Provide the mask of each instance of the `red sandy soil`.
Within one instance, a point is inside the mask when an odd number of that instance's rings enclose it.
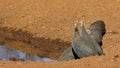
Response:
[[[81,59],[68,61],[56,62],[50,62],[46,63],[42,62],[14,62],[10,61],[8,62],[0,61],[0,68],[89,68],[119,68],[120,66],[120,23],[119,25],[120,19],[120,0],[69,0],[0,0],[0,43],[6,45],[19,49],[28,53],[36,54],[41,57],[49,57],[53,59],[57,59],[64,50],[69,46],[70,46],[72,34],[73,32],[73,23],[77,20],[81,19],[84,20],[86,28],[88,28],[91,23],[97,20],[101,20],[105,21],[107,32],[104,37],[103,40],[103,45],[102,47],[104,51],[105,55],[103,56],[99,56],[89,57]]]

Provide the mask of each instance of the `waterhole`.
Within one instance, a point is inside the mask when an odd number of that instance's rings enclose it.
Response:
[[[11,27],[0,27],[0,44],[3,45],[7,45],[5,46],[0,46],[0,59],[6,61],[43,61],[45,62],[54,61],[52,62],[56,61],[61,54],[66,48],[70,46],[70,42],[65,41],[60,39],[61,38],[52,39],[49,37],[36,37],[35,34],[33,34],[27,31],[25,31],[21,29],[11,28],[13,27],[9,28]]]
[[[23,52],[19,50],[16,50],[16,49],[5,46],[0,46],[0,60],[7,61],[35,61],[48,62],[57,62],[57,60],[55,60],[48,58],[42,58],[36,55],[28,54]]]

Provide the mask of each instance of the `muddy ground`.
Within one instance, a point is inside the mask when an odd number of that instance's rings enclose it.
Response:
[[[46,63],[42,62],[17,62],[8,61],[10,62],[0,61],[0,68],[41,68],[39,67],[46,68],[74,68],[119,68],[120,66],[120,23],[119,25],[120,19],[120,0],[90,0],[40,0],[0,0],[0,44],[6,45],[20,50],[31,54],[35,54],[41,57],[49,57],[53,59],[57,59],[60,55],[66,48],[70,46],[71,42],[71,38],[73,33],[73,23],[77,20],[81,19],[84,20],[86,28],[88,28],[91,23],[97,20],[102,20],[105,22],[106,26],[107,32],[103,39],[103,45],[102,47],[105,54],[104,56],[99,56],[89,57],[81,59],[68,61],[56,62],[50,62]]]

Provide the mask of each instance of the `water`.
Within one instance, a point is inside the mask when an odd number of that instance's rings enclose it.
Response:
[[[57,60],[55,60],[48,58],[40,58],[39,56],[25,53],[19,50],[16,50],[16,49],[5,46],[0,46],[0,60],[7,61],[31,61],[44,62],[57,62]]]

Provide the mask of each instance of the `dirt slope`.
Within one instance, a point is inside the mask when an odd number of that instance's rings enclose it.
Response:
[[[47,67],[54,68],[89,68],[119,68],[120,66],[120,45],[119,47],[120,41],[120,23],[119,25],[120,19],[120,0],[90,0],[92,1],[84,0],[47,0],[0,0],[0,43],[3,44],[19,49],[28,53],[31,53],[36,54],[42,57],[51,57],[49,58],[57,59],[62,52],[69,46],[70,46],[72,34],[73,32],[73,24],[76,20],[83,19],[85,23],[87,29],[91,23],[97,20],[101,20],[105,21],[107,32],[103,39],[103,45],[102,47],[105,53],[105,56],[99,56],[85,58],[77,60],[58,62],[55,63],[51,62],[47,63],[39,62],[6,62],[0,61],[0,68],[41,68],[39,67],[45,68],[49,68]]]

